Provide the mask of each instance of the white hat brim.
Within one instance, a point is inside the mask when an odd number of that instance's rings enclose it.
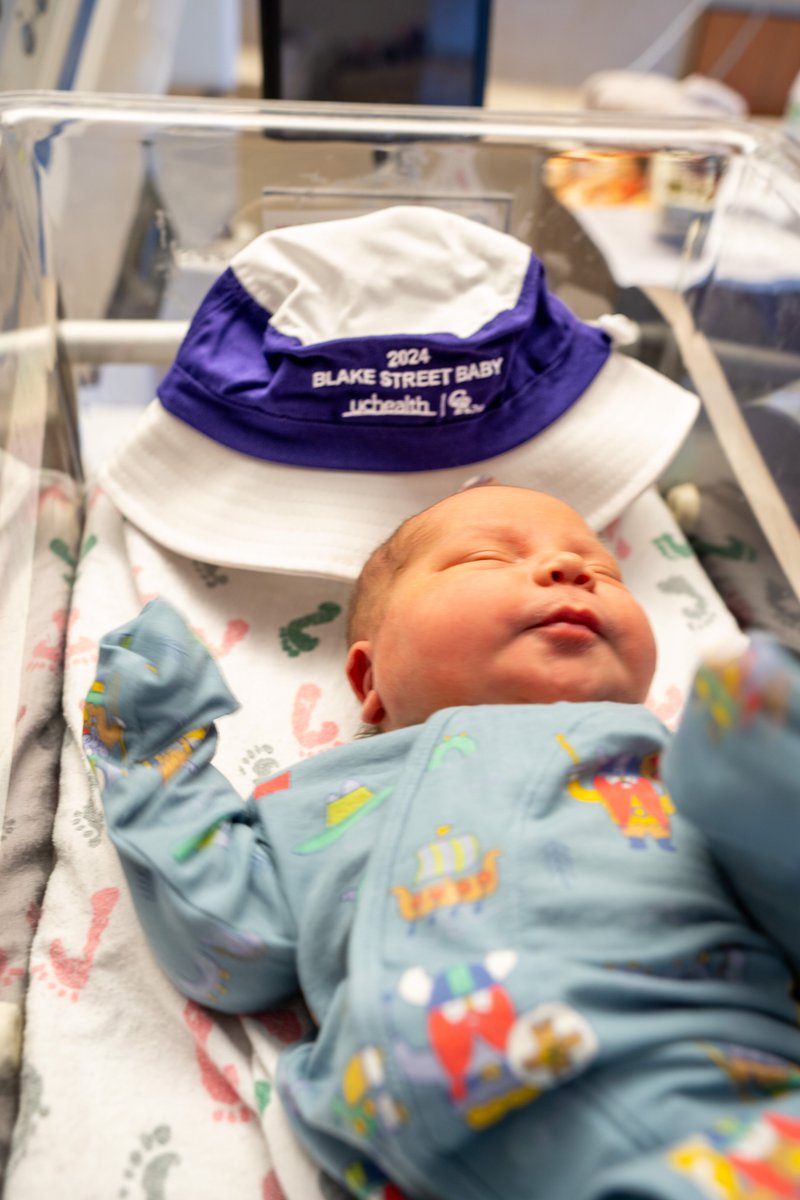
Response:
[[[487,474],[506,484],[529,487],[552,494],[576,508],[592,528],[602,529],[658,478],[685,439],[700,407],[697,397],[645,365],[614,352],[581,397],[560,418],[534,438],[498,456],[445,470],[393,473],[357,472],[288,466],[245,455],[225,447],[167,412],[157,399],[150,404],[132,435],[99,473],[99,483],[126,518],[161,545],[190,558],[234,568],[314,575],[349,580],[356,578],[366,558],[404,519],[458,490],[471,475]]]

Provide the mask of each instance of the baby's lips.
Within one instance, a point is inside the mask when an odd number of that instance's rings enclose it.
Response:
[[[557,623],[572,624],[585,627],[598,634],[602,632],[600,622],[596,615],[589,609],[566,606],[562,606],[547,614],[534,623],[538,627],[543,627]]]

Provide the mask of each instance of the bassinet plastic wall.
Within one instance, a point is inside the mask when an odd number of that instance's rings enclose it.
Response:
[[[3,128],[0,164],[0,438],[0,577],[3,589],[0,616],[0,972],[0,1177],[16,1113],[23,1010],[30,946],[51,861],[51,833],[58,789],[58,763],[64,723],[61,706],[64,642],[72,575],[80,533],[80,487],[70,473],[70,414],[59,407],[55,328],[55,280],[48,270],[39,160],[29,130]]]

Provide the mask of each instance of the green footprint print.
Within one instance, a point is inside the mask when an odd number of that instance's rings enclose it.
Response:
[[[301,653],[313,650],[319,643],[319,638],[305,632],[308,627],[326,624],[334,620],[341,612],[341,606],[333,602],[322,602],[314,612],[305,616],[296,618],[280,629],[279,634],[283,650],[291,657],[298,657]]]
[[[76,558],[63,538],[53,538],[49,544],[49,549],[71,568],[70,572],[62,577],[69,586],[75,583],[82,561],[97,543],[97,538],[93,533],[86,540]]]

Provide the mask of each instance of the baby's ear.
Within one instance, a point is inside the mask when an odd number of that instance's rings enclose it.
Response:
[[[374,686],[371,643],[366,640],[355,642],[349,649],[346,662],[346,674],[351,687],[361,705],[361,718],[367,724],[378,726],[385,717],[385,712]]]

